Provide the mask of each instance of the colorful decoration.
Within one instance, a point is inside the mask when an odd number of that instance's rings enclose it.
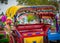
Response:
[[[55,16],[52,11],[53,11],[56,9],[52,6],[44,6],[46,7],[42,6],[35,6],[37,7],[33,6],[28,7],[30,6],[27,7],[27,6],[20,8],[22,7],[19,8],[18,6],[14,6],[12,7],[11,7],[7,10],[6,15],[7,15],[6,24],[7,27],[9,32],[10,32],[10,25],[7,25],[12,23],[12,19],[14,19],[14,23],[17,23],[15,24],[16,26],[15,30],[12,31],[14,31],[13,34],[17,43],[39,43],[43,43],[43,39],[47,34],[48,29],[50,28],[50,23],[52,27],[54,24],[53,22],[54,18],[51,18]],[[48,11],[49,10],[51,11]],[[42,11],[42,12],[41,13],[41,11]],[[46,11],[46,12],[45,13],[45,11]],[[43,16],[43,17],[42,18],[42,16]],[[41,23],[43,24],[40,24]],[[55,26],[56,26],[56,25],[55,24]],[[32,34],[31,35],[31,33],[32,33]],[[25,42],[23,42],[23,41],[24,41]]]
[[[11,24],[12,22],[12,20],[8,19],[6,21],[7,24]]]
[[[26,13],[22,14],[18,14],[17,17],[18,15],[17,20],[20,24],[34,24],[37,23],[35,24],[39,23],[39,21],[37,17],[38,16],[34,16],[36,15],[32,13]],[[21,16],[20,17],[20,15],[21,15]]]
[[[3,15],[1,19],[2,19],[2,22],[5,22],[7,18],[6,15]]]

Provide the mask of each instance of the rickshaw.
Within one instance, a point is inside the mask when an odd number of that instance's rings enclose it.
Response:
[[[47,32],[50,26],[50,24],[48,24],[40,23],[40,20],[38,12],[41,12],[39,11],[46,8],[50,9],[54,7],[48,8],[51,6],[14,6],[10,7],[7,11],[6,14],[8,17],[15,19],[13,20],[14,24],[14,28],[16,29],[12,30],[13,31],[13,35],[15,39],[16,43],[44,43],[44,36],[47,36]],[[9,15],[8,16],[8,14],[9,14]],[[11,16],[12,17],[10,17],[10,16]]]

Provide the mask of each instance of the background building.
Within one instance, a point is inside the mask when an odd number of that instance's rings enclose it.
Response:
[[[16,0],[8,0],[8,4],[2,3],[0,1],[0,15],[3,11],[4,13],[5,15],[5,13],[8,7],[9,8],[11,6],[17,5],[17,4]]]

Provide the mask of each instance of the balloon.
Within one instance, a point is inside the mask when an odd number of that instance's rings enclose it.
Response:
[[[6,19],[6,23],[9,24],[13,23],[12,22],[12,20],[10,19]]]
[[[4,22],[5,22],[7,17],[4,15],[3,15],[1,19],[3,23]]]

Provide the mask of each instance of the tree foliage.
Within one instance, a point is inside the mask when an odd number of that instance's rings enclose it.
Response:
[[[30,5],[53,5],[57,7],[58,7],[58,3],[56,2],[45,0],[17,0],[19,5],[21,4]]]
[[[44,5],[48,4],[48,0],[17,0],[19,4],[21,4],[25,3],[27,5],[41,5],[46,4]]]

